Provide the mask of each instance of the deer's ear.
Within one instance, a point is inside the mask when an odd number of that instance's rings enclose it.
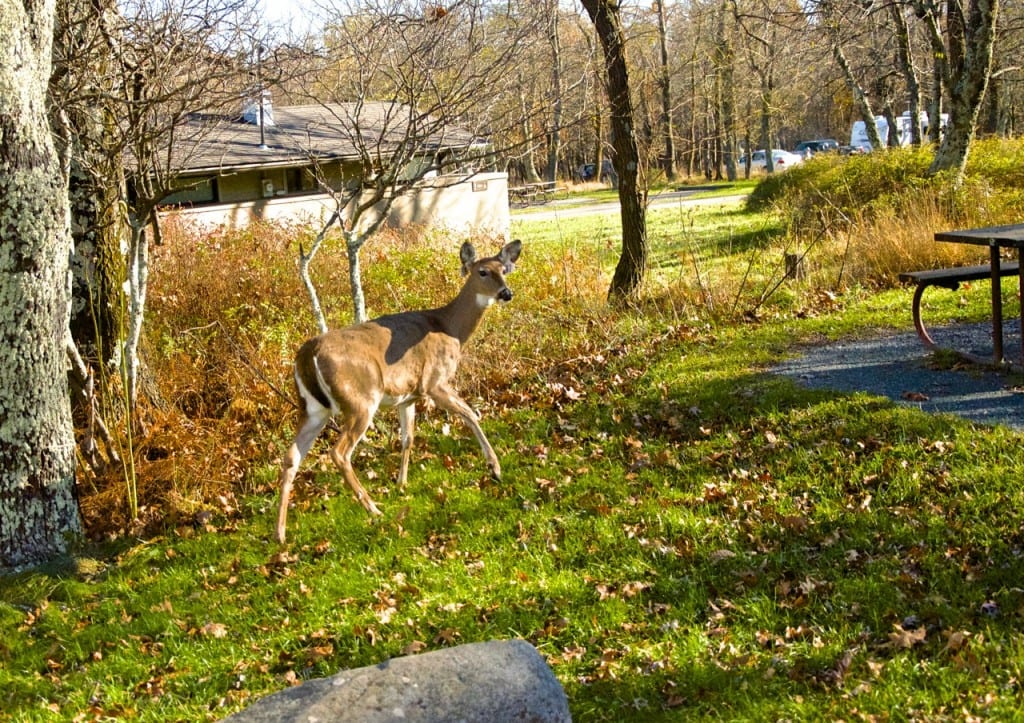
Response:
[[[462,263],[462,275],[468,274],[471,266],[476,260],[476,252],[471,242],[465,241],[460,250],[460,259]]]
[[[522,245],[520,240],[514,240],[502,248],[498,255],[498,260],[503,264],[505,274],[511,273],[514,269],[514,265],[520,254]]]

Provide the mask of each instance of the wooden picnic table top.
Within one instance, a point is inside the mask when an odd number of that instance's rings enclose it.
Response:
[[[935,241],[1024,249],[1024,223],[998,226],[949,231],[934,233]]]

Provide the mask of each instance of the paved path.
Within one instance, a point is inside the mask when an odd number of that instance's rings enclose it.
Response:
[[[916,407],[928,412],[951,413],[978,423],[1001,424],[1024,431],[1024,388],[1020,377],[971,366],[957,369],[932,369],[929,364],[930,356],[914,332],[886,334],[866,339],[842,341],[809,348],[803,356],[785,362],[771,370],[811,388],[830,389],[842,392],[865,392],[889,398],[899,404]],[[937,343],[983,355],[991,353],[990,323],[942,326],[930,329]],[[1020,319],[1005,324],[1005,349],[1020,349]]]
[[[570,198],[554,200],[542,205],[514,211],[512,215],[512,222],[551,220],[581,215],[610,214],[619,215],[619,204],[617,200],[598,202]],[[666,208],[675,206],[714,205],[730,205],[739,203],[747,197],[746,193],[733,195],[699,198],[691,198],[704,190],[699,188],[676,191],[669,191],[649,196],[648,209]]]

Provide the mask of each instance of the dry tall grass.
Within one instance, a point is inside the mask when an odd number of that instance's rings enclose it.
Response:
[[[920,269],[981,263],[987,260],[987,250],[977,247],[938,243],[933,239],[936,231],[951,228],[952,224],[937,199],[924,194],[917,202],[895,209],[855,214],[850,225],[835,229],[822,249],[822,264],[834,279],[843,276],[850,281],[874,287],[892,286],[897,282],[899,273]]]
[[[274,481],[255,472],[276,465],[294,424],[291,360],[297,347],[316,332],[309,299],[295,268],[299,242],[310,243],[311,229],[263,223],[236,232],[209,232],[170,222],[164,230],[164,243],[153,252],[148,316],[143,347],[151,393],[140,415],[146,432],[134,442],[141,520],[133,522],[126,518],[123,480],[117,470],[83,486],[82,511],[93,534],[115,534],[133,526],[183,524],[208,508],[237,508],[236,492],[274,494]],[[574,249],[543,249],[524,239],[524,251],[510,284],[516,294],[511,303],[491,308],[465,353],[458,381],[463,394],[488,415],[490,405],[516,401],[506,393],[512,384],[543,385],[560,374],[557,361],[591,355],[622,342],[617,318],[605,305],[606,280]],[[435,232],[407,231],[381,233],[363,249],[364,287],[371,315],[444,305],[461,287],[458,253],[463,238]],[[347,257],[339,240],[329,239],[314,262],[312,275],[331,326],[351,323]],[[479,253],[490,253],[500,247],[501,239],[475,238]],[[379,425],[391,437],[392,419],[386,414]]]

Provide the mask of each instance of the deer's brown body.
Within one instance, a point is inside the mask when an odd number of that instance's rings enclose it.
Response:
[[[402,455],[398,483],[406,482],[414,428],[415,402],[429,398],[442,408],[460,417],[475,434],[494,478],[500,478],[500,464],[472,409],[450,387],[460,359],[462,347],[474,331],[487,307],[495,301],[509,301],[512,296],[504,278],[513,268],[521,249],[520,241],[510,242],[496,256],[478,260],[471,244],[463,244],[460,254],[467,280],[458,295],[449,304],[439,309],[398,313],[323,334],[306,342],[296,354],[295,381],[299,399],[300,423],[296,437],[282,460],[280,478],[281,494],[276,537],[284,543],[289,497],[299,465],[329,420],[338,416],[341,435],[331,454],[353,492],[370,514],[381,513],[359,482],[351,464],[352,455],[380,406],[397,406],[401,432]]]

